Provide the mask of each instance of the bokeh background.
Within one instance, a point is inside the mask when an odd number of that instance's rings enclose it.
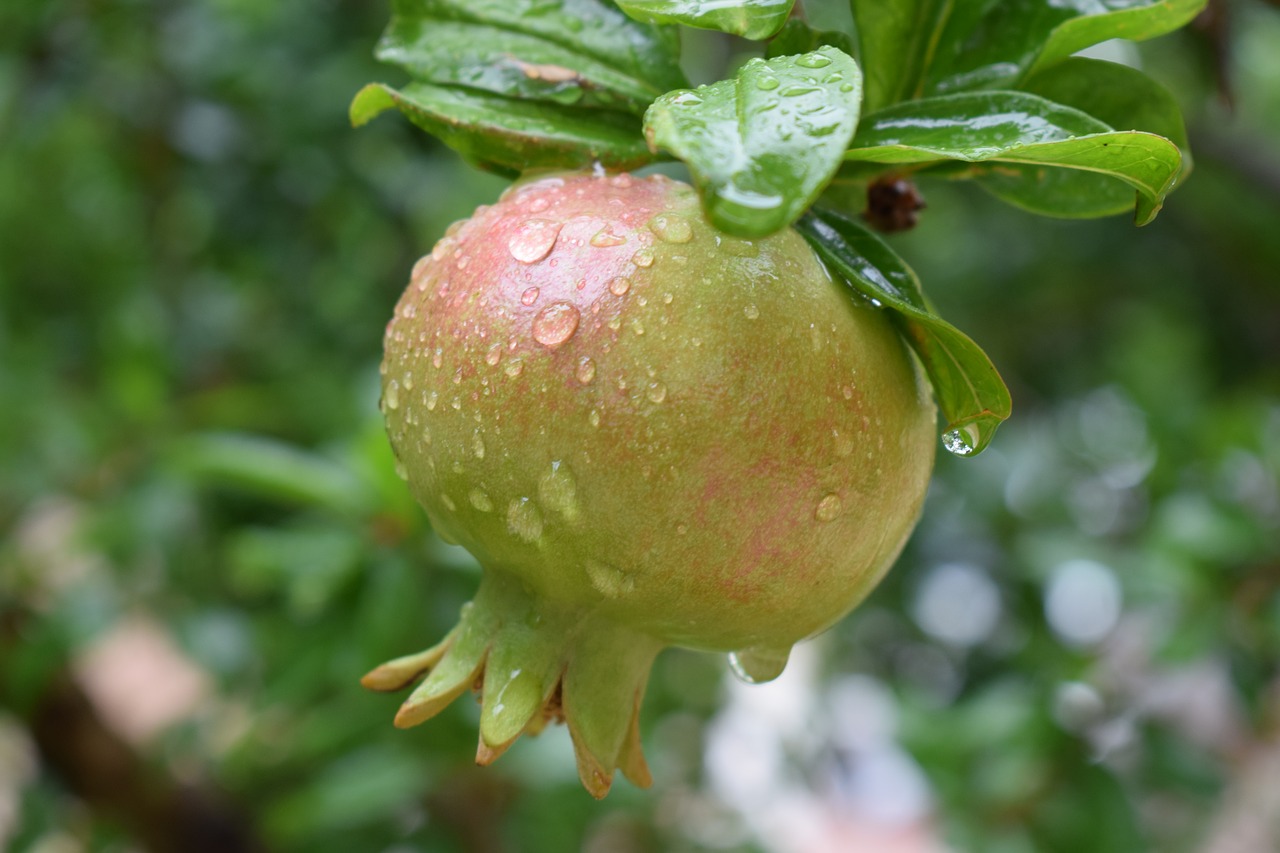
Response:
[[[971,188],[928,184],[922,226],[894,240],[945,315],[986,347],[1014,391],[1015,414],[980,458],[941,458],[922,525],[894,573],[857,613],[799,651],[779,683],[737,686],[721,659],[677,650],[660,656],[644,708],[644,738],[657,783],[647,792],[622,783],[600,804],[581,791],[563,730],[522,742],[487,771],[473,767],[477,708],[460,701],[430,724],[405,733],[390,726],[397,699],[360,691],[356,679],[374,663],[426,646],[448,629],[479,578],[471,558],[436,539],[395,475],[376,407],[380,333],[413,262],[447,227],[503,188],[394,116],[353,132],[344,108],[362,83],[394,77],[370,58],[388,9],[353,0],[57,0],[0,4],[0,849],[19,851],[389,851],[717,851],[969,853],[1188,851],[1258,853],[1280,847],[1280,9],[1259,0],[1219,1],[1199,29],[1112,54],[1140,63],[1177,93],[1187,112],[1198,167],[1155,223],[1051,221],[1006,208]],[[692,55],[708,76],[741,57],[742,44],[698,36]]]

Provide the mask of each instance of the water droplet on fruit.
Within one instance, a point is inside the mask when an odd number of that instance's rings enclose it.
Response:
[[[688,525],[681,523],[676,525],[676,533],[681,536],[686,535],[688,531]]]
[[[446,493],[441,493],[440,498],[443,505],[451,512],[456,511],[457,507],[453,500]]]
[[[667,398],[667,387],[661,382],[651,382],[646,391],[646,395],[649,400],[657,405],[661,403]]]
[[[569,303],[561,301],[550,304],[541,310],[533,320],[532,331],[534,339],[539,343],[548,347],[559,346],[571,338],[577,329],[580,321],[580,314],[577,308]]]
[[[676,214],[664,213],[656,216],[649,223],[650,229],[661,239],[666,242],[678,244],[689,243],[693,236],[692,227],[688,220]]]
[[[616,598],[634,590],[635,581],[632,576],[617,568],[598,561],[589,560],[584,564],[593,587],[604,596],[611,598]]]
[[[583,384],[588,384],[592,382],[596,373],[596,367],[594,361],[589,357],[584,356],[579,360],[576,371],[577,379]]]
[[[833,429],[832,434],[834,439],[837,455],[841,457],[848,457],[852,452],[854,448],[854,442],[851,437],[841,432],[837,429]]]
[[[527,543],[535,542],[543,533],[543,519],[535,503],[529,497],[521,497],[511,501],[508,507],[507,518],[508,531]]]
[[[407,481],[408,479],[408,473],[403,463],[397,458],[394,462],[394,470],[397,476],[402,480]]]
[[[425,398],[425,404],[428,411],[434,411],[438,403],[438,393],[435,391],[430,391]]]
[[[759,319],[760,314],[758,307],[754,304],[749,304],[743,308],[744,315],[751,320]]]
[[[513,358],[505,364],[504,371],[507,376],[515,378],[523,372],[523,361],[519,358]]]
[[[478,431],[473,435],[472,448],[474,454],[477,459],[484,459],[486,448],[482,437]]]
[[[395,380],[391,380],[386,387],[384,394],[384,400],[386,407],[392,410],[396,410],[399,405],[399,383]]]
[[[539,287],[534,286],[526,289],[521,296],[521,303],[526,306],[530,306],[534,304],[538,298],[540,291]]]
[[[551,511],[560,513],[570,517],[577,516],[576,495],[576,482],[568,467],[562,461],[556,460],[551,463],[551,469],[539,482],[539,499],[543,506]]]
[[[820,521],[824,522],[828,522],[832,521],[839,516],[843,509],[841,500],[839,496],[833,493],[827,495],[820,500],[815,511],[815,518]]]
[[[827,57],[817,52],[803,55],[799,57],[795,61],[797,65],[808,68],[822,68],[831,64],[831,60]]]
[[[590,245],[600,248],[617,246],[626,243],[626,238],[611,231],[610,226],[605,226],[590,239]]]
[[[592,409],[588,416],[589,423],[594,427],[599,427],[601,418],[598,410]]]
[[[730,668],[736,677],[748,684],[758,684],[774,680],[784,671],[790,652],[790,647],[775,649],[759,647],[732,652],[729,656]]]
[[[943,446],[949,452],[958,456],[966,456],[973,453],[980,437],[976,424],[969,424],[946,433],[942,437]]]
[[[621,296],[626,294],[630,290],[632,283],[629,278],[620,276],[612,279],[608,285],[610,292],[617,296]]]
[[[485,359],[486,363],[491,366],[496,366],[501,359],[502,353],[502,344],[493,344],[486,353]]]
[[[651,267],[654,262],[654,255],[649,249],[641,249],[634,254],[631,259],[632,263],[638,267],[645,268]]]
[[[541,196],[536,198],[530,203],[529,210],[534,213],[539,213],[544,211],[551,205],[547,198]]]
[[[469,500],[472,506],[479,511],[484,512],[489,512],[493,510],[493,505],[488,495],[482,489],[476,488],[470,491],[469,496]]]
[[[534,263],[546,257],[551,251],[561,230],[561,223],[543,219],[530,219],[523,223],[509,240],[508,247],[513,258],[523,263]]]

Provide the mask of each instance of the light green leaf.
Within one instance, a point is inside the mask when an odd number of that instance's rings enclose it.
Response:
[[[597,162],[613,169],[633,169],[653,159],[644,143],[639,120],[631,114],[601,110],[586,111],[545,102],[522,101],[473,90],[414,83],[399,91],[383,84],[369,84],[358,93],[350,108],[351,122],[358,127],[389,108],[397,108],[416,125],[439,138],[476,166],[512,176],[533,168],[582,168]]]
[[[948,449],[959,455],[978,453],[988,446],[999,424],[1011,414],[1011,400],[1007,387],[985,353],[969,337],[937,316],[928,304],[915,274],[889,246],[858,222],[835,212],[814,210],[802,217],[796,227],[827,265],[861,295],[895,312],[902,332],[919,357],[931,381],[940,410],[946,423],[944,441]]]
[[[788,18],[795,0],[618,0],[618,5],[624,12],[638,20],[647,22],[680,24],[700,28],[717,30],[755,40],[767,38],[778,32]]]
[[[897,105],[866,118],[846,155],[847,160],[892,164],[924,164],[951,160],[978,163],[1018,164],[1014,172],[1020,180],[1043,175],[1047,182],[1050,169],[1061,168],[1084,171],[1123,182],[1137,191],[1136,222],[1141,225],[1153,220],[1182,170],[1182,156],[1176,144],[1160,136],[1140,131],[1118,132],[1083,112],[1022,92],[986,92],[936,97]],[[1021,166],[1030,164],[1036,171],[1028,173]]]
[[[747,62],[734,79],[690,90],[673,91],[659,98],[645,115],[645,132],[652,149],[664,148],[686,162],[700,191],[709,219],[720,229],[749,238],[772,233],[792,223],[818,195],[834,173],[857,125],[861,92],[861,74],[854,60],[837,48],[826,46],[808,54]]]

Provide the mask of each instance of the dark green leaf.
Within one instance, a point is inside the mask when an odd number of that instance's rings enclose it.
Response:
[[[865,111],[870,112],[919,95],[919,88],[953,4],[950,0],[899,0],[893,3],[882,0],[851,0],[859,42],[859,59],[866,73]]]
[[[1020,181],[1042,178],[1048,187],[1055,179],[1047,177],[1051,167],[1080,170],[1124,182],[1138,192],[1136,222],[1145,224],[1155,217],[1182,169],[1182,156],[1175,143],[1154,134],[1137,131],[1116,132],[1104,123],[1080,111],[1022,92],[985,92],[936,97],[897,105],[866,118],[846,159],[887,164],[921,164],[950,160],[978,163],[990,162],[1030,165],[1034,171],[1018,168],[1008,172]]]
[[[678,66],[678,38],[673,30],[645,25],[629,19],[610,3],[590,0],[400,0],[377,51],[379,58],[405,69],[416,82],[473,88],[509,97],[629,110],[639,115],[657,95],[687,84]]]
[[[1163,136],[1178,145],[1183,155],[1179,182],[1191,168],[1185,128],[1177,102],[1165,88],[1140,71],[1123,65],[1073,56],[1032,75],[1021,88],[1055,102],[1081,110],[1119,130],[1141,130]],[[1055,169],[1007,164],[983,168],[976,176],[978,184],[1004,200],[1036,213],[1071,218],[1084,218],[1122,213],[1134,205],[1130,187],[1104,174],[1077,170]]]
[[[1006,86],[1090,46],[1115,38],[1142,40],[1159,36],[1185,25],[1204,8],[1206,0],[996,0],[971,0],[954,4],[927,71],[925,92],[941,93]]]
[[[771,36],[780,29],[789,16],[794,0],[701,0],[618,0],[618,6],[629,15],[641,21],[679,24],[706,29],[718,30],[750,39],[762,39]]]
[[[839,166],[843,152],[857,125],[861,91],[861,74],[854,60],[837,48],[825,46],[809,54],[748,62],[733,79],[661,96],[645,115],[645,132],[653,149],[664,148],[686,162],[699,188],[710,220],[720,229],[742,236],[764,236],[791,224],[817,196]]]
[[[1075,108],[1096,118],[1116,130],[1138,130],[1156,134],[1172,141],[1186,153],[1188,146],[1185,126],[1178,102],[1166,88],[1143,72],[1122,64],[1081,57],[1071,57],[1031,75],[1018,88],[1053,102]]]
[[[578,168],[597,162],[614,169],[633,169],[653,159],[643,140],[639,120],[631,114],[600,110],[584,110],[552,104],[512,99],[473,90],[414,83],[399,91],[383,84],[369,84],[356,95],[350,110],[352,124],[360,126],[388,108],[397,108],[419,127],[436,136],[478,167],[512,175],[534,168]]]
[[[800,19],[792,18],[783,27],[769,42],[766,49],[766,58],[807,53],[829,44],[852,56],[855,51],[852,40],[845,33],[834,31],[816,30]]]
[[[797,228],[829,267],[848,282],[858,293],[896,312],[903,333],[919,357],[933,385],[936,399],[946,422],[944,441],[949,449],[961,456],[981,452],[990,442],[999,424],[1011,414],[1011,400],[1008,390],[987,356],[971,339],[933,313],[913,272],[889,246],[857,221],[831,211],[811,211],[797,223]]]

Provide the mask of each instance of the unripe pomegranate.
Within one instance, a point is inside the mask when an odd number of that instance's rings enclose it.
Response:
[[[641,786],[650,782],[639,744],[637,714],[651,662],[665,645],[732,653],[736,670],[753,681],[778,675],[793,643],[826,629],[863,599],[897,557],[918,515],[934,460],[935,415],[926,382],[885,314],[834,281],[799,235],[789,230],[756,242],[727,237],[704,221],[693,189],[668,179],[572,174],[527,181],[451,230],[418,265],[386,331],[383,402],[390,438],[407,482],[442,538],[464,545],[485,568],[480,588],[453,631],[433,649],[384,664],[364,678],[373,689],[398,689],[429,672],[399,711],[397,726],[418,724],[476,685],[482,701],[478,762],[490,763],[521,734],[562,718],[570,728],[583,784],[603,797],[616,767]]]

